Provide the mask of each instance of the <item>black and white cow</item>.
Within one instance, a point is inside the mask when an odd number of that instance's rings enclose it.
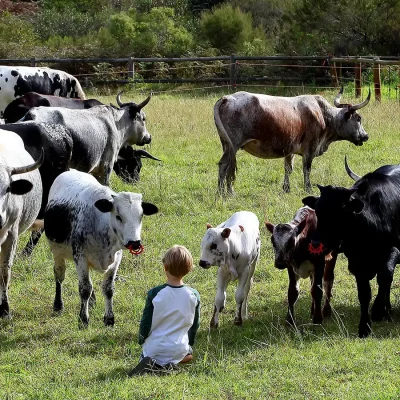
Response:
[[[43,153],[36,163],[25,150],[23,140],[14,133],[0,130],[0,318],[10,317],[8,294],[8,288],[11,276],[11,269],[17,246],[18,236],[32,226],[39,212],[42,193],[41,179],[37,169],[43,160]],[[36,137],[38,150],[40,148],[40,137]]]
[[[299,209],[291,222],[274,225],[269,222],[265,223],[267,229],[272,233],[271,240],[274,249],[275,257],[275,267],[279,269],[287,269],[289,277],[288,298],[288,309],[286,321],[292,325],[295,325],[295,321],[294,306],[299,296],[299,279],[311,278],[311,294],[312,298],[311,315],[313,319],[313,323],[318,324],[322,323],[322,319],[331,316],[331,310],[330,300],[332,296],[332,290],[334,278],[334,269],[337,257],[337,252],[327,255],[322,250],[311,254],[309,250],[311,243],[311,239],[316,229],[317,221],[314,210],[306,206]],[[325,293],[325,302],[321,312],[322,286]]]
[[[199,265],[206,270],[212,266],[218,266],[217,285],[217,291],[215,299],[214,313],[210,322],[211,327],[218,327],[218,321],[219,314],[225,306],[226,294],[226,289],[229,282],[238,280],[238,285],[235,293],[236,307],[236,312],[234,322],[235,325],[242,325],[242,319],[248,317],[247,308],[247,300],[252,281],[253,274],[260,254],[259,222],[257,217],[254,213],[246,211],[241,211],[234,214],[226,221],[214,228],[209,224],[207,224],[207,231],[203,238],[201,245],[201,255]]]
[[[311,251],[318,249],[335,250],[340,249],[348,259],[348,269],[356,278],[361,313],[358,332],[359,337],[367,337],[371,332],[371,321],[380,321],[391,318],[390,290],[396,264],[400,264],[400,165],[386,165],[360,178],[347,167],[349,175],[358,181],[350,188],[327,186],[318,186],[320,190],[320,197],[309,196],[303,199],[303,203],[315,209],[318,221],[316,230],[313,236],[313,243]],[[371,290],[369,281],[376,276],[379,287],[378,293],[371,310],[371,320],[369,315],[369,306],[371,299]]]
[[[85,95],[78,80],[73,76],[63,71],[53,69],[44,67],[8,66],[0,66],[0,117],[3,118],[3,114],[6,106],[16,98],[24,95],[29,92],[36,92],[42,94],[53,95],[76,98],[85,99]]]
[[[89,268],[104,274],[102,289],[105,300],[105,308],[104,321],[105,325],[114,325],[114,316],[112,302],[115,277],[122,258],[122,249],[128,249],[133,253],[139,254],[143,249],[141,239],[142,215],[151,215],[158,212],[157,207],[150,203],[143,202],[141,194],[126,192],[116,193],[109,188],[98,183],[92,175],[73,170],[61,174],[54,182],[49,193],[49,202],[45,210],[44,225],[46,233],[54,259],[54,270],[56,285],[56,294],[54,302],[54,310],[59,311],[63,310],[62,291],[62,284],[64,279],[67,259],[73,260],[76,265],[79,282],[79,291],[81,299],[81,308],[79,316],[80,323],[83,327],[88,325],[89,320],[88,305],[93,291],[93,287],[89,274]]]

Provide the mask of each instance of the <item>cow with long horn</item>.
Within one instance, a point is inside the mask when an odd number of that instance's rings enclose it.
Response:
[[[328,186],[319,186],[320,196],[309,196],[303,199],[303,203],[315,210],[317,218],[317,226],[312,236],[312,241],[309,252],[314,254],[316,249],[321,249],[325,254],[331,250],[343,252],[347,258],[349,271],[354,275],[357,283],[358,297],[360,305],[360,319],[358,331],[359,337],[367,337],[371,332],[371,321],[391,320],[390,290],[396,265],[400,263],[400,165],[385,165],[361,177],[352,171],[345,160],[345,165],[347,172],[352,179],[356,181],[351,188]],[[378,292],[369,315],[369,306],[372,299],[370,281],[377,276]]]
[[[8,296],[8,288],[11,275],[11,268],[15,254],[19,235],[24,232],[33,225],[40,209],[42,194],[42,184],[38,169],[43,161],[44,157],[41,143],[40,136],[31,137],[31,146],[35,140],[37,148],[41,155],[36,162],[25,149],[23,140],[16,133],[0,130],[0,255],[0,318],[11,318]]]
[[[219,175],[218,188],[220,193],[224,195],[226,187],[228,194],[233,193],[232,185],[235,179],[237,167],[236,160],[237,150],[242,149],[254,156],[267,159],[274,158],[284,158],[285,174],[283,189],[286,192],[290,191],[289,177],[293,169],[294,154],[301,155],[303,160],[303,168],[305,191],[311,191],[310,175],[312,162],[314,158],[323,154],[333,141],[347,140],[360,147],[369,138],[361,123],[361,117],[356,111],[366,106],[370,100],[370,93],[363,103],[354,105],[346,104],[340,104],[342,89],[334,102],[335,106],[331,106],[324,98],[318,95],[305,95],[293,97],[281,97],[243,92],[239,92],[225,96],[218,100],[214,108],[214,118],[223,149],[223,154],[219,164]]]

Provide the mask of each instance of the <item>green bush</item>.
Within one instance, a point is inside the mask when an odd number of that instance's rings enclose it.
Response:
[[[35,47],[38,43],[38,37],[34,32],[32,26],[28,24],[23,20],[6,12],[0,14],[0,58],[18,58],[31,57],[35,55]]]
[[[260,42],[265,42],[265,37],[263,31],[259,29],[254,29],[253,26],[251,14],[242,12],[238,7],[234,8],[229,4],[225,4],[220,7],[213,10],[202,13],[200,21],[200,29],[206,40],[214,47],[218,49],[222,53],[227,53],[240,52],[246,48],[246,43],[250,43],[257,38]]]

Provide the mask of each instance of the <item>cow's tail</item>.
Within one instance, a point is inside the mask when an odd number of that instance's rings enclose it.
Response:
[[[226,163],[226,171],[224,174],[227,182],[229,188],[234,181],[236,176],[237,167],[236,158],[236,152],[228,132],[222,122],[220,116],[220,106],[228,101],[228,97],[224,96],[215,103],[214,110],[214,119],[217,129],[223,148],[224,153],[220,161],[220,172],[221,170],[221,165]],[[220,174],[220,179],[225,177],[221,177],[221,171]],[[221,186],[223,183],[221,181]]]

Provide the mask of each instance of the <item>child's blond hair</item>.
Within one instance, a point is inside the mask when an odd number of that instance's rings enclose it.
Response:
[[[162,262],[165,268],[172,276],[177,277],[183,277],[191,271],[193,267],[193,259],[191,254],[187,248],[183,246],[179,245],[175,245],[169,248],[162,259]]]

